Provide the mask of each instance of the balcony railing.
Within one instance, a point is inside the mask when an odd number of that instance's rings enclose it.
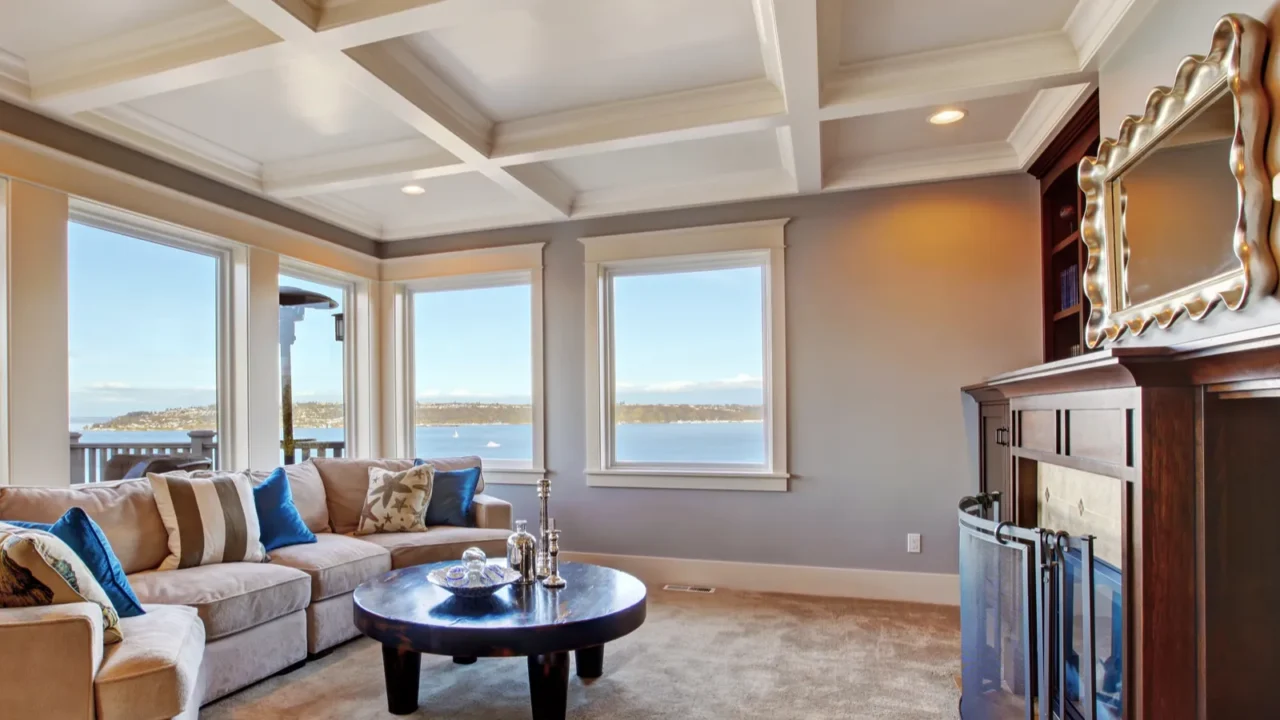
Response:
[[[159,455],[187,455],[208,458],[216,468],[218,464],[218,444],[216,440],[216,432],[202,430],[188,432],[189,442],[152,442],[90,443],[81,442],[82,433],[70,432],[71,484],[97,483],[112,479],[107,476],[106,470],[109,460],[120,455],[152,456]],[[294,444],[294,456],[291,462],[302,462],[313,457],[343,457],[345,452],[345,442],[341,440],[327,441],[308,439],[295,439]]]

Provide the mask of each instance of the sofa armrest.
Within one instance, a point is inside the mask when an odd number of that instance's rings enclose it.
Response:
[[[510,503],[490,495],[480,493],[473,497],[473,509],[476,527],[482,528],[511,530],[512,525],[512,507]]]
[[[85,602],[47,606],[0,609],[0,698],[4,698],[4,717],[78,719],[93,720],[95,713],[94,681],[103,657],[103,632],[101,607]]]

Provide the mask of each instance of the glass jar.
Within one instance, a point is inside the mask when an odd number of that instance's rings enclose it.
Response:
[[[530,584],[536,581],[537,539],[526,530],[527,524],[526,520],[517,520],[515,524],[516,530],[507,540],[507,557],[508,567],[520,573],[521,577],[517,582],[521,584]]]

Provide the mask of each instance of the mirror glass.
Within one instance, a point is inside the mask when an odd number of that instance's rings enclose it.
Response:
[[[1198,112],[1161,140],[1118,177],[1120,210],[1129,256],[1121,307],[1139,304],[1241,267],[1232,245],[1239,214],[1239,186],[1231,171],[1230,154],[1235,128],[1233,97],[1225,88]]]

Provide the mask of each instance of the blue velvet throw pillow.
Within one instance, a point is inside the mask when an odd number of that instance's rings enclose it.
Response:
[[[442,525],[465,527],[471,527],[471,506],[480,478],[481,468],[476,467],[459,470],[447,471],[437,471],[434,475],[432,491],[425,518],[425,523],[428,527]]]
[[[266,552],[292,545],[314,543],[318,540],[304,522],[294,503],[288,478],[283,468],[278,468],[270,474],[266,480],[254,488],[253,495],[260,526],[260,538]]]
[[[57,522],[50,524],[4,520],[6,524],[48,532],[63,541],[83,561],[110,599],[119,617],[124,618],[139,616],[145,613],[105,535],[97,524],[80,508],[72,507]]]

